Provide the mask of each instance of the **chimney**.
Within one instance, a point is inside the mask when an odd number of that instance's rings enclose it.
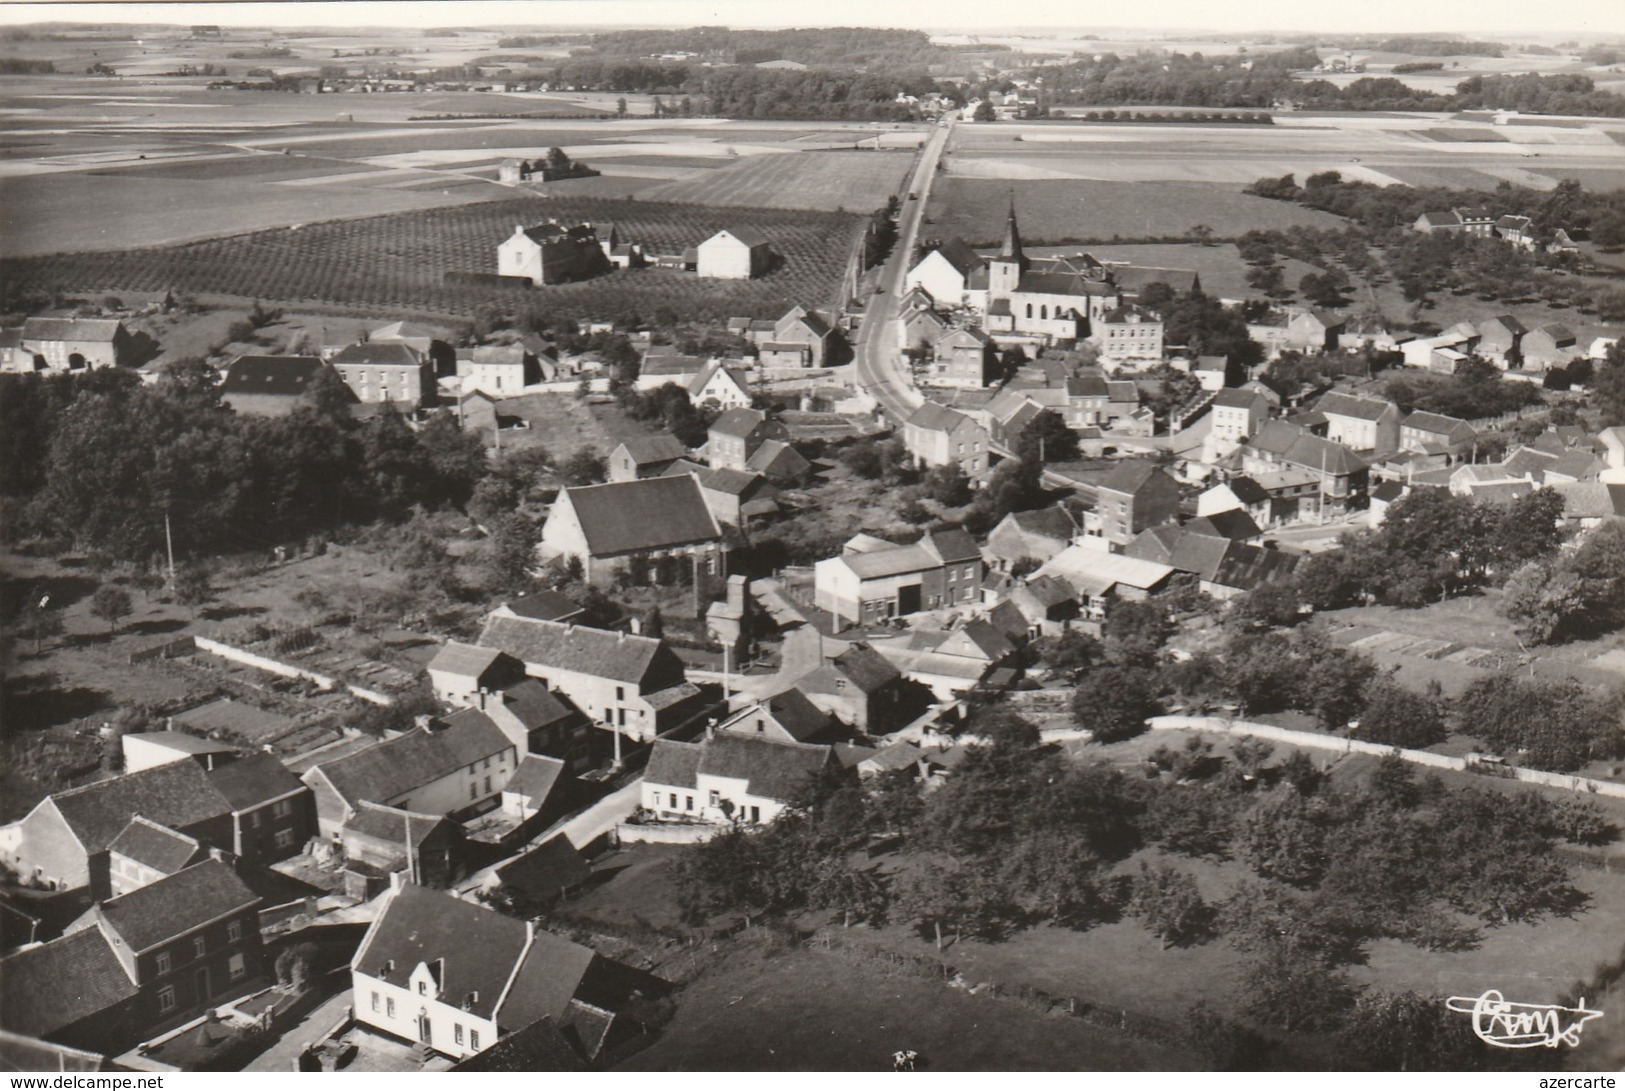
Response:
[[[634,617],[629,620],[629,629],[635,635],[641,635],[642,626],[642,622],[640,618]]]
[[[482,686],[478,688],[477,701],[477,708],[482,711],[486,709],[489,692],[486,687]]]
[[[618,631],[617,636],[617,643],[624,643],[626,634],[625,631]],[[634,624],[636,624],[636,619],[634,619]]]
[[[750,583],[749,578],[743,575],[737,574],[728,577],[727,601],[729,606],[736,612],[742,614],[745,609],[745,602]]]

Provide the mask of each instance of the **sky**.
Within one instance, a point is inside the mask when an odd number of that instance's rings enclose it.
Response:
[[[211,24],[238,26],[605,26],[667,26],[719,25],[753,27],[837,25],[906,27],[938,31],[1015,32],[1026,29],[1074,29],[1095,34],[1122,29],[1178,30],[1408,33],[1446,31],[1493,39],[1510,35],[1607,35],[1625,39],[1625,0],[1342,0],[1248,0],[1227,4],[1211,0],[1140,0],[1102,12],[1115,23],[1084,23],[1092,9],[1074,0],[1029,0],[1014,10],[983,0],[824,0],[812,5],[775,0],[357,0],[224,3],[53,3],[34,0],[0,1],[0,24],[52,21]],[[1120,22],[1130,11],[1138,26]]]

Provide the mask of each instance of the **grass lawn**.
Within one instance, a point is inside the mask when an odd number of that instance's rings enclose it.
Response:
[[[677,1013],[656,1043],[616,1067],[626,1071],[885,1071],[895,1049],[915,1049],[928,1071],[1053,1071],[1194,1069],[1200,1062],[1182,1050],[1109,1032],[1063,1015],[1049,1015],[1012,1000],[970,995],[939,982],[888,968],[883,963],[815,949],[768,950],[757,940],[733,940],[721,959],[679,995]]]
[[[1016,193],[1016,206],[1024,241],[1033,244],[1155,238],[1184,235],[1195,225],[1205,224],[1220,238],[1239,236],[1249,229],[1282,229],[1299,225],[1331,228],[1343,226],[1339,218],[1290,204],[1240,193],[1234,188],[1216,184],[1152,183],[1126,184],[1106,181],[1041,179],[1021,182]],[[974,246],[999,244],[1013,185],[1007,180],[948,176],[937,179],[931,194],[926,235],[944,239],[961,237]]]
[[[1234,244],[1221,243],[1208,246],[1197,244],[1098,244],[1089,246],[1088,252],[1103,261],[1124,261],[1144,267],[1192,270],[1199,274],[1203,292],[1217,298],[1247,298],[1257,293],[1245,282],[1248,269]],[[1316,267],[1296,259],[1284,258],[1276,262],[1282,269],[1286,285],[1295,286],[1306,273],[1319,272]],[[1076,253],[1076,245],[1051,248],[1033,247],[1027,251],[1031,256]],[[1025,218],[1021,223],[1025,232]]]

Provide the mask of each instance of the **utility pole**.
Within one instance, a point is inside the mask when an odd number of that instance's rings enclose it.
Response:
[[[701,601],[698,552],[691,552],[692,570],[692,586],[694,613],[696,620],[702,619],[700,604]]]
[[[168,588],[173,591],[175,584],[175,567],[171,526],[169,512],[165,512],[165,523],[166,545],[168,564]]]

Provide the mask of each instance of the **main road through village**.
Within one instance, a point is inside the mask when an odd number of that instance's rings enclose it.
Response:
[[[940,160],[954,126],[951,114],[934,126],[922,149],[908,189],[913,199],[904,199],[899,216],[897,241],[880,274],[879,291],[868,297],[856,344],[854,365],[859,388],[867,392],[897,424],[906,419],[924,400],[910,379],[894,324],[897,316],[909,259],[913,252]]]

